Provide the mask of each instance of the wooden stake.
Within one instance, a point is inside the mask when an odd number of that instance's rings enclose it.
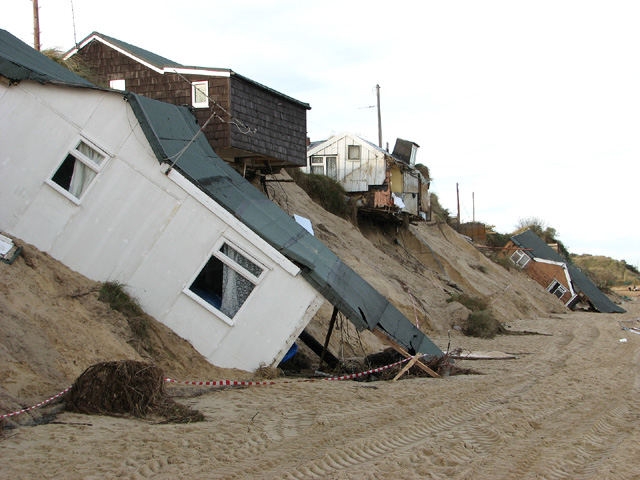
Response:
[[[375,329],[371,332],[375,335],[384,343],[390,346],[395,350],[406,358],[410,358],[411,356],[405,349],[396,342],[388,337],[386,333],[378,329]],[[442,378],[439,374],[431,369],[421,362],[414,362],[417,366],[431,376],[435,378]]]

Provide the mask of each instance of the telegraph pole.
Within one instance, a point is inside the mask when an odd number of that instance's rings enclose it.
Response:
[[[378,131],[379,143],[379,147],[382,148],[382,134],[381,117],[380,96],[380,88],[379,84],[376,85],[377,101],[378,123]]]
[[[457,231],[460,232],[460,210],[459,191],[459,185],[460,184],[456,183],[457,204]]]
[[[473,223],[475,223],[475,192],[472,192],[472,196],[473,214]]]
[[[34,46],[35,50],[40,51],[41,46],[40,45],[40,36],[39,19],[39,15],[38,0],[32,0],[33,5],[34,25]]]

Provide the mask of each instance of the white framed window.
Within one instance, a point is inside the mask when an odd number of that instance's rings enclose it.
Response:
[[[117,79],[115,80],[110,80],[109,83],[109,87],[113,89],[125,91],[126,85],[125,79]]]
[[[77,204],[89,188],[106,163],[108,155],[97,147],[83,138],[71,150],[51,177],[47,182],[48,184]]]
[[[187,295],[218,316],[229,325],[233,325],[235,316],[248,299],[255,288],[261,281],[266,268],[240,249],[226,240],[222,240],[210,255],[208,259],[184,291]]]
[[[561,284],[557,279],[554,279],[554,280],[547,289],[547,291],[551,293],[560,299],[564,294],[568,292],[568,289]]]
[[[208,81],[203,81],[199,82],[192,82],[192,106],[198,108],[205,108],[209,106],[208,89]]]
[[[350,160],[360,160],[361,158],[361,145],[348,145],[348,152],[347,159]]]
[[[530,258],[527,254],[520,250],[516,250],[512,255],[510,258],[515,264],[521,268],[523,268],[527,265],[530,260]]]

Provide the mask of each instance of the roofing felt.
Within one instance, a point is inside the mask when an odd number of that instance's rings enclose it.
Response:
[[[137,58],[158,68],[170,67],[179,68],[183,68],[183,65],[144,49],[98,32],[94,32],[79,43],[82,45],[94,36],[100,38],[118,48],[129,53]]]
[[[572,264],[550,247],[531,230],[527,230],[510,238],[516,245],[522,248],[530,249],[530,251],[523,251],[532,258],[540,258],[560,262],[566,264],[568,270],[575,290],[582,293],[593,305],[599,312],[606,313],[623,313],[626,311],[615,304],[603,293],[598,288],[582,271]]]
[[[300,267],[304,278],[347,317],[359,330],[379,328],[387,333],[410,353],[422,353],[438,357],[444,353],[385,298],[325,246],[215,154],[204,137],[200,135],[184,150],[200,129],[189,109],[149,99],[128,92],[126,96],[156,156],[161,163],[183,151],[174,168],[281,253]]]
[[[222,72],[227,72],[231,75],[248,82],[256,86],[302,106],[307,109],[311,109],[308,103],[302,102],[253,80],[249,78],[227,69],[214,68],[197,66],[187,66],[166,58],[147,50],[98,32],[94,32],[81,41],[79,45],[83,45],[95,37],[101,39],[105,42],[129,54],[139,60],[162,70],[166,68],[186,69],[207,71],[214,70],[218,70]],[[76,49],[72,49],[67,54],[75,53]]]
[[[0,74],[12,81],[30,80],[42,83],[52,83],[72,85],[76,86],[95,87],[92,83],[77,75],[36,50],[8,32],[0,29]]]

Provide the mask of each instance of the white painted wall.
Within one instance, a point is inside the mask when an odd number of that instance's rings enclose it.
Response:
[[[124,283],[147,312],[185,338],[215,365],[250,370],[279,361],[322,303],[318,293],[299,274],[298,268],[235,218],[174,171],[166,177],[129,106],[118,93],[23,82],[16,86],[0,88],[0,229],[38,247],[82,274],[97,281],[115,280]],[[217,315],[183,293],[222,237],[266,267],[266,272],[230,325],[223,315]],[[79,203],[72,201],[46,183],[80,137],[88,140],[112,156]]]
[[[347,192],[365,192],[373,185],[381,185],[385,182],[386,170],[385,154],[376,149],[356,136],[349,134],[341,134],[331,138],[326,142],[309,151],[307,156],[337,156],[337,181],[342,184]],[[361,145],[361,160],[348,160],[348,145]],[[308,165],[301,170],[310,174],[311,169]]]

